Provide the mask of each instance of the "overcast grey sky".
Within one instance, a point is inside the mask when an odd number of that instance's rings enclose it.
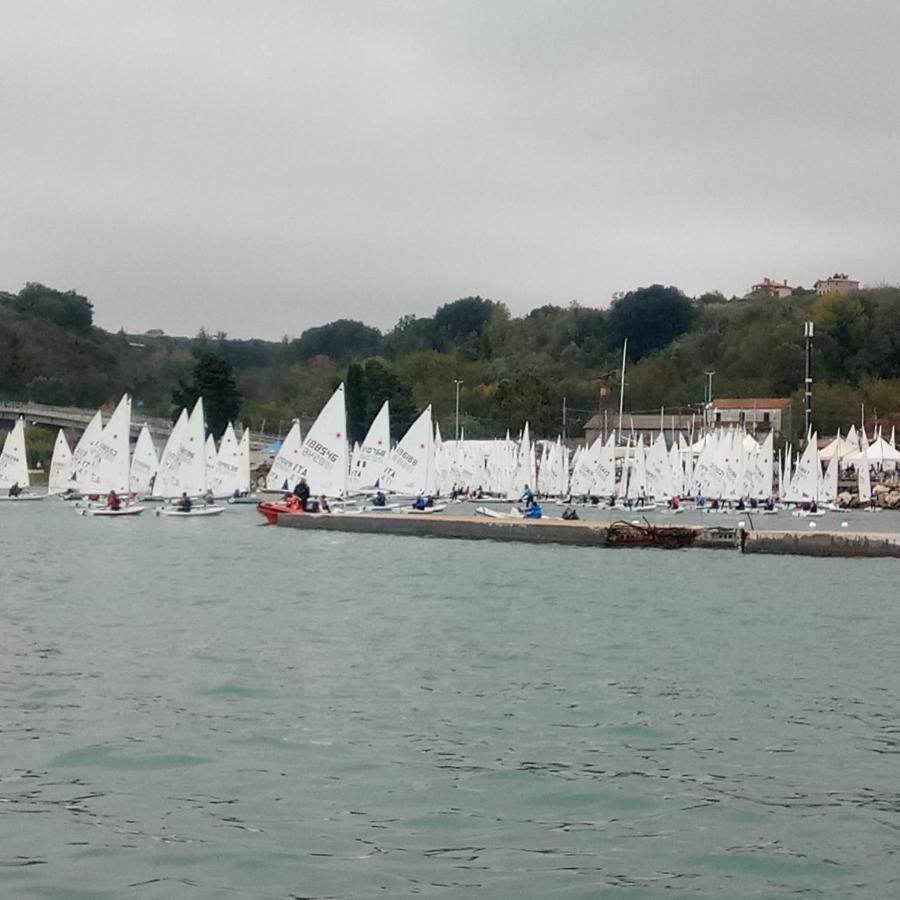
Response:
[[[868,283],[900,281],[900,77],[897,72],[900,2],[885,0],[535,2],[531,0],[199,2],[56,2],[0,0],[0,289],[16,291],[28,280],[88,294],[103,327],[194,334],[201,326],[239,336],[281,337],[344,316],[388,328],[403,314],[430,315],[439,304],[473,293],[505,302],[515,315],[545,303],[607,306],[612,293],[655,282],[675,284],[691,295],[712,289],[741,294],[764,275],[806,285],[837,270]]]

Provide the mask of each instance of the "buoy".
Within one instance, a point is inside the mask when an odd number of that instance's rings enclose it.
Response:
[[[745,522],[742,520],[737,523],[737,524],[739,528],[741,528],[745,527]]]
[[[844,528],[848,527],[848,522],[844,521],[842,522],[841,523],[841,527]]]
[[[812,522],[808,524],[810,528],[815,528],[817,527],[815,522]]]

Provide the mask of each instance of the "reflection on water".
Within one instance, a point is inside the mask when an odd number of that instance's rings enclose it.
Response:
[[[235,508],[217,520],[86,520],[47,500],[0,511],[4,564],[0,671],[0,803],[4,894],[45,898],[138,897],[601,896],[628,887],[630,896],[896,896],[900,871],[894,863],[900,817],[895,758],[900,751],[900,695],[894,645],[900,618],[893,596],[894,561],[770,559],[718,552],[609,551],[290,532],[258,526],[253,508]]]

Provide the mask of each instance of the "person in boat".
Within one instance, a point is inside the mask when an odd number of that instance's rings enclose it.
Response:
[[[526,509],[532,509],[536,504],[534,494],[531,490],[528,484],[525,484],[522,496],[521,496],[520,500],[524,502]]]
[[[677,496],[673,496],[668,500],[668,505],[671,510],[678,510],[680,507],[680,501]]]
[[[764,506],[765,511],[774,511],[774,501],[772,497],[768,497],[765,501]]]
[[[419,494],[413,503],[413,509],[418,510],[424,510],[427,506],[427,502],[426,498],[423,494]]]
[[[8,497],[18,497],[23,492],[17,480],[10,487],[8,491]]]
[[[204,496],[204,502],[206,505],[210,505],[214,504],[214,496],[213,492],[211,488],[209,488]]]
[[[109,493],[106,500],[106,506],[108,510],[115,511],[119,511],[121,507],[121,501],[116,491],[113,488]]]
[[[808,509],[809,512],[814,513],[818,511],[818,507],[817,503],[815,499],[810,501]]]
[[[540,519],[542,516],[542,509],[539,503],[533,502],[531,506],[526,509],[523,514],[524,518]]]
[[[330,512],[330,506],[324,494],[319,497],[319,512]]]
[[[285,497],[285,506],[289,512],[297,512],[301,510],[300,499],[293,494],[287,494]]]
[[[740,496],[734,508],[738,511],[744,511],[746,508],[744,499]]]
[[[382,507],[386,506],[386,498],[384,493],[379,490],[373,498],[372,505],[378,507]]]
[[[310,488],[305,478],[301,478],[294,489],[294,495],[299,499],[301,508],[302,510],[306,511],[310,495]]]
[[[183,493],[177,504],[176,509],[181,512],[190,512],[192,508],[192,501],[186,492]]]

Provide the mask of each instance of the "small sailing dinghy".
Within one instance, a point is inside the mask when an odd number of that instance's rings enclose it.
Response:
[[[123,502],[117,499],[128,497],[130,474],[129,452],[130,446],[131,400],[126,393],[122,398],[108,422],[81,461],[78,472],[78,481],[83,491],[93,498],[108,497],[106,505],[90,505],[77,509],[82,516],[110,518],[138,516],[144,511],[144,507]],[[116,498],[111,506],[111,498]]]
[[[198,398],[193,410],[188,417],[183,410],[167,444],[154,487],[154,494],[171,499],[184,496],[205,498],[199,501],[191,501],[190,505],[166,505],[156,511],[156,515],[171,518],[208,518],[221,515],[228,507],[209,504],[205,499],[208,493],[207,452],[202,398]]]
[[[13,428],[6,437],[0,457],[0,500],[14,502],[39,501],[46,495],[29,493],[30,481],[26,457],[24,427],[24,419],[19,416]],[[17,487],[18,491],[12,489]]]

